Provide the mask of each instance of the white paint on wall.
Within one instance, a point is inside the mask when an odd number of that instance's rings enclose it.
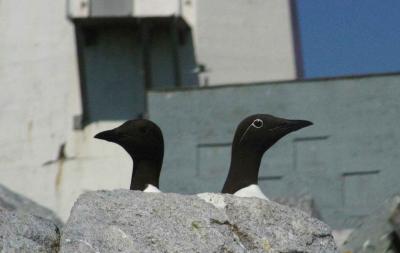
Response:
[[[89,16],[90,8],[90,0],[69,0],[68,2],[67,0],[68,8],[68,16],[72,18],[84,18]]]
[[[296,78],[296,71],[294,49],[292,36],[291,17],[289,1],[285,0],[244,0],[196,0],[196,25],[194,29],[197,61],[206,66],[207,71],[200,76],[204,85],[218,85],[222,84],[279,80],[291,80]]]
[[[96,133],[119,126],[123,122],[113,121],[97,123],[89,124],[84,130],[75,132],[67,142],[66,151],[67,158],[62,168],[58,168],[60,173],[59,182],[56,189],[57,201],[55,208],[56,212],[65,220],[69,215],[70,210],[79,195],[87,191],[103,189],[116,189],[120,188],[129,189],[131,179],[133,163],[130,157],[121,147],[116,144],[93,138]]]
[[[176,16],[180,16],[181,14],[180,4],[181,0],[133,0],[133,16],[138,17],[161,17]]]
[[[77,107],[71,107],[72,101],[72,95],[76,93],[78,84],[73,26],[66,20],[65,1],[39,0],[35,1],[23,0],[19,1],[3,0],[0,6],[0,80],[1,85],[0,100],[0,182],[8,187],[33,199],[48,207],[55,209],[56,202],[55,187],[56,171],[53,165],[43,166],[47,161],[56,159],[60,145],[67,140],[72,131],[72,115],[76,113]]]
[[[188,25],[193,28],[197,27],[196,26],[196,0],[181,0],[181,6],[182,14],[183,18]]]

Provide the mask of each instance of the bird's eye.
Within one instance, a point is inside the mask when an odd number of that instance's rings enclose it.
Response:
[[[263,121],[261,119],[257,119],[253,121],[253,126],[256,128],[261,128],[263,125]]]

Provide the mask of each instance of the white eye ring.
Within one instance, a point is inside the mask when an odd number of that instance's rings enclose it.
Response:
[[[255,119],[251,125],[256,128],[258,129],[263,127],[263,121],[260,119],[256,119],[256,121]]]

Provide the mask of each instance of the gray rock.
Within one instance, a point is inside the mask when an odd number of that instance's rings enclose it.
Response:
[[[44,218],[35,216],[24,212],[0,210],[0,251],[5,253],[14,252],[44,253],[45,252],[51,253],[58,252],[60,236],[59,230],[53,222]]]
[[[320,219],[320,214],[315,205],[313,199],[310,195],[300,195],[302,196],[284,197],[275,198],[272,200],[280,204],[290,206],[290,207],[299,209],[313,217]]]
[[[168,194],[164,193],[156,194],[125,190],[99,191],[86,193],[80,196],[73,208],[69,219],[63,229],[61,240],[61,253],[80,252],[202,252],[210,253],[217,252],[337,252],[336,246],[328,226],[303,212],[275,203],[253,198],[240,198],[229,195],[213,194],[190,195]]]
[[[341,249],[351,233],[353,232],[353,229],[337,229],[332,231],[332,234],[339,249]]]
[[[53,221],[58,227],[62,227],[62,222],[53,211],[45,207],[44,207],[33,201],[10,190],[4,186],[0,184],[0,209],[11,211],[17,211],[30,213],[36,216],[42,217]]]
[[[395,196],[392,198],[387,200],[378,208],[363,220],[362,224],[352,232],[344,244],[342,251],[345,252],[373,253],[398,252],[398,251],[393,249],[398,247],[394,237],[394,229],[391,223],[390,218],[393,214],[400,211],[400,196]]]
[[[390,220],[391,223],[398,239],[400,242],[400,202],[394,209],[391,215]]]

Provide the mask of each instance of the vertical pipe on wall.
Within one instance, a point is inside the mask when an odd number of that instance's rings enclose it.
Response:
[[[303,58],[302,53],[301,42],[301,38],[299,22],[297,3],[296,0],[289,0],[290,7],[292,31],[293,43],[295,57],[296,79],[303,79],[304,77]]]
[[[86,86],[86,81],[84,58],[85,37],[84,36],[83,26],[75,23],[74,27],[75,29],[76,48],[77,52],[78,67],[78,71],[80,82],[80,87],[82,111],[82,115],[80,125],[75,122],[74,123],[74,128],[83,128],[89,121],[90,116],[88,110],[88,102]]]

